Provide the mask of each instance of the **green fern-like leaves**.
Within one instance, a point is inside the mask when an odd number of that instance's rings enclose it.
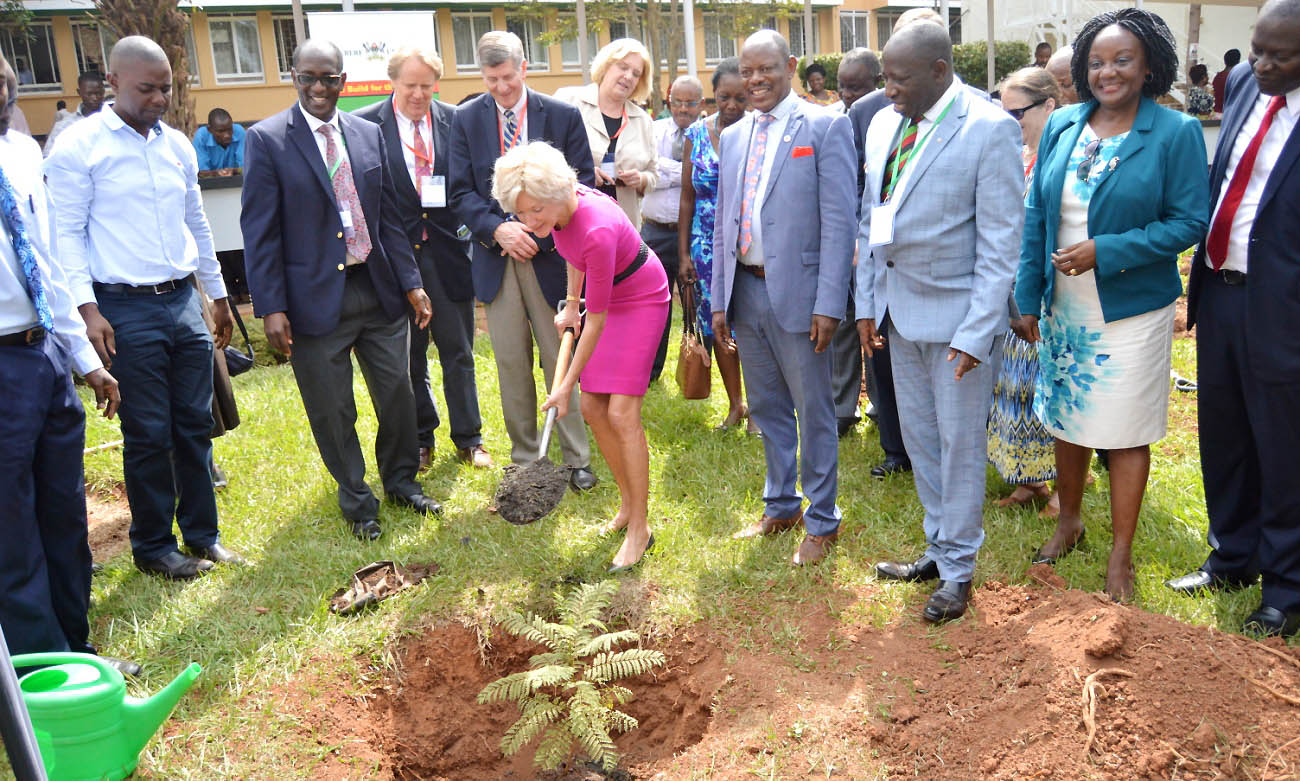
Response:
[[[549,622],[538,616],[509,615],[501,624],[506,631],[550,649],[531,658],[528,670],[511,674],[489,684],[477,695],[479,704],[513,700],[520,707],[520,717],[501,738],[502,753],[509,757],[537,739],[534,766],[551,771],[573,755],[575,745],[609,771],[616,766],[618,755],[611,736],[637,728],[637,720],[615,708],[631,700],[633,692],[610,682],[640,675],[666,663],[662,652],[637,648],[615,650],[622,645],[639,642],[640,636],[632,630],[609,632],[601,617],[617,591],[617,584],[609,581],[583,585],[555,598],[560,622]]]

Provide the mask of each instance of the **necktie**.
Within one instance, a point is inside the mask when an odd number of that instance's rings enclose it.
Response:
[[[348,209],[352,218],[353,229],[346,241],[347,251],[354,259],[364,262],[368,257],[372,247],[365,215],[358,197],[349,161],[346,157],[340,158],[338,147],[333,135],[333,126],[326,124],[318,130],[326,136],[326,161],[327,171],[331,173],[331,181],[337,204],[341,210]]]
[[[682,160],[684,148],[684,130],[679,127],[674,134],[671,149],[671,157],[674,161],[681,162]]]
[[[882,178],[882,186],[881,199],[882,203],[888,200],[896,183],[894,179],[895,161],[897,161],[897,174],[900,179],[905,168],[917,138],[919,126],[917,120],[911,118],[904,130],[902,139],[899,145],[892,150],[886,161],[884,172]]]
[[[415,170],[417,186],[417,193],[423,201],[423,192],[420,188],[424,186],[427,177],[431,177],[433,173],[431,156],[422,137],[420,130],[422,122],[414,124],[414,136],[413,153],[415,160]],[[427,227],[422,232],[422,241],[428,238]]]
[[[53,321],[34,252],[29,240],[19,209],[16,194],[4,171],[0,167],[0,209],[8,226],[11,240],[16,255],[20,262],[26,282],[27,293],[36,311],[39,325],[49,331],[53,331]]]
[[[752,212],[753,204],[756,199],[766,148],[768,128],[775,117],[767,112],[754,117],[757,127],[746,165],[744,181],[744,189],[740,212],[741,226],[739,251],[742,255],[747,252],[752,244]]]
[[[1215,271],[1220,269],[1226,259],[1229,243],[1229,236],[1235,216],[1253,172],[1258,152],[1276,114],[1286,102],[1286,95],[1277,95],[1270,100],[1259,128],[1251,140],[1236,167],[1228,188],[1213,222],[1206,244],[1206,250]]]
[[[518,129],[515,120],[515,115],[512,109],[505,109],[503,113],[505,118],[505,126],[503,134],[503,147],[505,151],[509,151],[514,144]]]

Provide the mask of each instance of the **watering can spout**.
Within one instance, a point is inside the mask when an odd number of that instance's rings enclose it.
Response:
[[[192,662],[173,682],[153,696],[146,699],[126,698],[123,707],[126,716],[124,725],[132,743],[136,746],[137,751],[144,747],[168,717],[182,696],[191,688],[201,671],[201,666]]]

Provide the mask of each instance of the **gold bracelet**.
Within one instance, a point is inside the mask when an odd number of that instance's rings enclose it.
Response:
[[[580,303],[580,298],[572,296],[567,296],[565,300],[568,302]]]

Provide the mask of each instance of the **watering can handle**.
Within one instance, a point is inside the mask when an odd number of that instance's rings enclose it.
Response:
[[[557,392],[564,377],[567,373],[572,356],[575,337],[575,331],[571,328],[566,328],[558,353],[556,366],[550,390],[551,395]],[[547,412],[539,445],[538,460],[545,458],[549,447],[550,438],[557,416],[556,408],[550,408]]]

